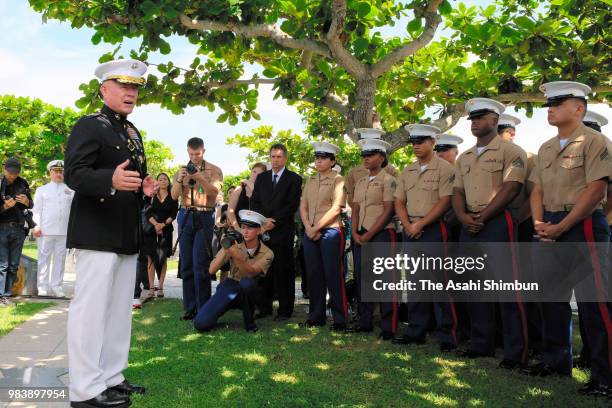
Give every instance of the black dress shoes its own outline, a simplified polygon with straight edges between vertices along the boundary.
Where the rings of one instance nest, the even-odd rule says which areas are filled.
[[[469,359],[479,358],[490,357],[494,357],[494,353],[485,353],[473,350],[468,349],[466,350],[462,350],[458,352],[459,357],[471,358]]]
[[[457,347],[455,344],[447,342],[441,342],[440,345],[440,351],[446,353],[450,352],[456,349]]]
[[[71,401],[70,406],[74,408],[126,408],[131,405],[131,401],[128,395],[116,391],[112,389],[108,389],[95,397],[85,401]]]
[[[501,368],[509,370],[513,370],[518,368],[522,368],[525,366],[522,363],[514,360],[504,358],[499,364],[498,367]]]
[[[342,323],[334,323],[330,326],[330,330],[340,332],[346,332],[347,330],[347,328],[346,324]]]
[[[195,318],[196,314],[195,312],[186,312],[181,318],[181,320],[185,321],[192,320]]]
[[[310,320],[306,320],[305,322],[300,324],[300,327],[310,328],[313,327],[320,327],[325,326],[325,323],[323,322],[318,322]]]
[[[392,341],[393,344],[397,344],[406,345],[411,344],[420,345],[425,344],[426,340],[425,337],[414,337],[405,335],[403,336],[398,338],[394,338]]]
[[[592,380],[589,381],[577,391],[582,395],[591,396],[611,397],[612,393],[611,388],[607,386],[598,383]]]
[[[521,370],[522,373],[532,376],[543,377],[548,377],[552,375],[565,376],[569,376],[572,374],[566,374],[560,372],[554,368],[544,363],[539,363],[534,365],[526,367]]]
[[[393,339],[394,337],[393,333],[390,331],[383,331],[379,334],[379,338],[383,340],[384,341],[388,341]]]
[[[123,382],[115,386],[110,388],[110,389],[118,392],[121,393],[129,395],[134,394],[144,394],[146,390],[145,391],[145,387],[144,387],[134,384],[131,383],[126,380],[123,381]]]

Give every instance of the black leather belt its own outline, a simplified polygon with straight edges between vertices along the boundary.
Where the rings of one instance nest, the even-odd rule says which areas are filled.
[[[210,211],[214,211],[215,209],[215,207],[200,206],[181,206],[180,208],[185,210],[189,210],[201,212]]]

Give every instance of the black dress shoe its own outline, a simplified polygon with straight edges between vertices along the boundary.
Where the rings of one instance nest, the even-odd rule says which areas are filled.
[[[546,377],[553,375],[566,376],[570,376],[571,374],[562,373],[550,366],[544,363],[540,363],[525,367],[520,371],[523,373],[531,376]]]
[[[123,381],[123,382],[115,386],[110,388],[110,389],[118,392],[121,393],[129,395],[136,393],[137,394],[144,394],[146,390],[145,387],[130,383],[126,380]]]
[[[440,351],[443,352],[450,352],[456,349],[457,347],[455,344],[447,342],[443,342],[441,343],[440,344]]]
[[[247,325],[245,328],[246,331],[249,332],[254,333],[258,331],[258,326],[254,324],[250,324],[252,325]]]
[[[306,320],[305,322],[300,324],[300,327],[304,327],[308,328],[315,327],[320,327],[325,326],[325,323],[323,322],[318,322],[310,320]]]
[[[192,320],[195,318],[196,314],[195,312],[186,312],[181,318],[181,320],[185,321]]]
[[[513,360],[504,358],[499,364],[498,367],[501,368],[509,370],[513,370],[515,369],[525,367],[523,366],[525,365],[520,362]]]
[[[612,395],[611,388],[607,386],[598,383],[592,380],[591,380],[586,384],[578,389],[578,393],[582,395],[589,396],[594,396],[609,397]]]
[[[468,349],[466,350],[460,350],[457,354],[461,357],[471,358],[469,359],[477,358],[492,357],[495,355],[492,353],[485,353]]]
[[[330,330],[340,332],[345,332],[347,331],[347,327],[345,323],[334,323],[330,326]]]
[[[383,340],[384,341],[388,341],[393,339],[394,337],[393,333],[390,331],[383,331],[379,334],[379,338]]]
[[[131,401],[128,395],[115,391],[111,388],[106,390],[97,396],[86,401],[71,401],[70,406],[74,408],[126,408],[131,405]]]
[[[415,337],[404,335],[404,336],[397,338],[392,339],[392,343],[395,344],[399,344],[406,345],[411,344],[420,345],[425,344],[426,340],[425,337]]]

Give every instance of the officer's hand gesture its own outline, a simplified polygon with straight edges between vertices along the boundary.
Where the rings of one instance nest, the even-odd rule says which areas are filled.
[[[153,197],[158,192],[159,188],[159,182],[158,182],[149,175],[142,181],[143,193],[148,197]]]
[[[17,201],[15,199],[11,198],[7,198],[4,202],[4,206],[5,210],[7,210],[13,207],[17,204]]]
[[[140,174],[136,171],[126,170],[126,168],[131,162],[127,160],[116,167],[112,177],[112,187],[119,191],[138,191],[142,184],[142,179],[140,178]]]

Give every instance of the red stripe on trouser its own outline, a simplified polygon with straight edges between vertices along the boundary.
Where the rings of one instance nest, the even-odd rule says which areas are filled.
[[[451,293],[447,291],[447,293],[449,300],[449,304],[453,320],[453,326],[452,324],[451,335],[456,346],[458,343],[457,333],[458,321],[454,303],[454,299]],[[440,225],[442,238],[444,245],[445,258],[447,255],[447,247],[446,243],[448,242],[448,233],[444,222],[440,221]],[[448,279],[445,270],[445,279]]]
[[[395,335],[397,325],[398,309],[398,305],[396,292],[394,290],[393,295],[392,302],[392,331]],[[389,228],[388,230],[390,235],[391,249],[392,253],[390,254],[393,256],[395,255],[395,251],[396,245],[395,246],[396,238],[396,233],[394,228]],[[394,271],[392,272],[393,278],[394,283],[396,278]]]
[[[340,285],[342,298],[343,310],[345,319],[345,323],[348,322],[348,309],[346,292],[345,288],[344,269],[344,255],[345,243],[344,236],[342,228],[339,229],[340,239],[340,265],[339,269],[340,273]]]
[[[594,273],[594,279],[596,287],[598,299],[602,299],[603,284],[601,274],[601,266],[598,259],[595,246],[595,241],[592,216],[584,220],[584,232],[591,257]],[[607,304],[603,301],[598,301],[598,307],[607,332],[608,348],[608,358],[609,368],[612,368],[612,323],[608,311]]]
[[[515,244],[513,220],[509,211],[505,209],[505,218],[507,223],[512,259],[512,268],[513,278],[518,281],[519,275]],[[522,331],[524,340],[524,346],[522,354],[521,362],[527,362],[528,354],[528,326],[525,308],[518,290],[515,294],[517,304],[521,318]]]

